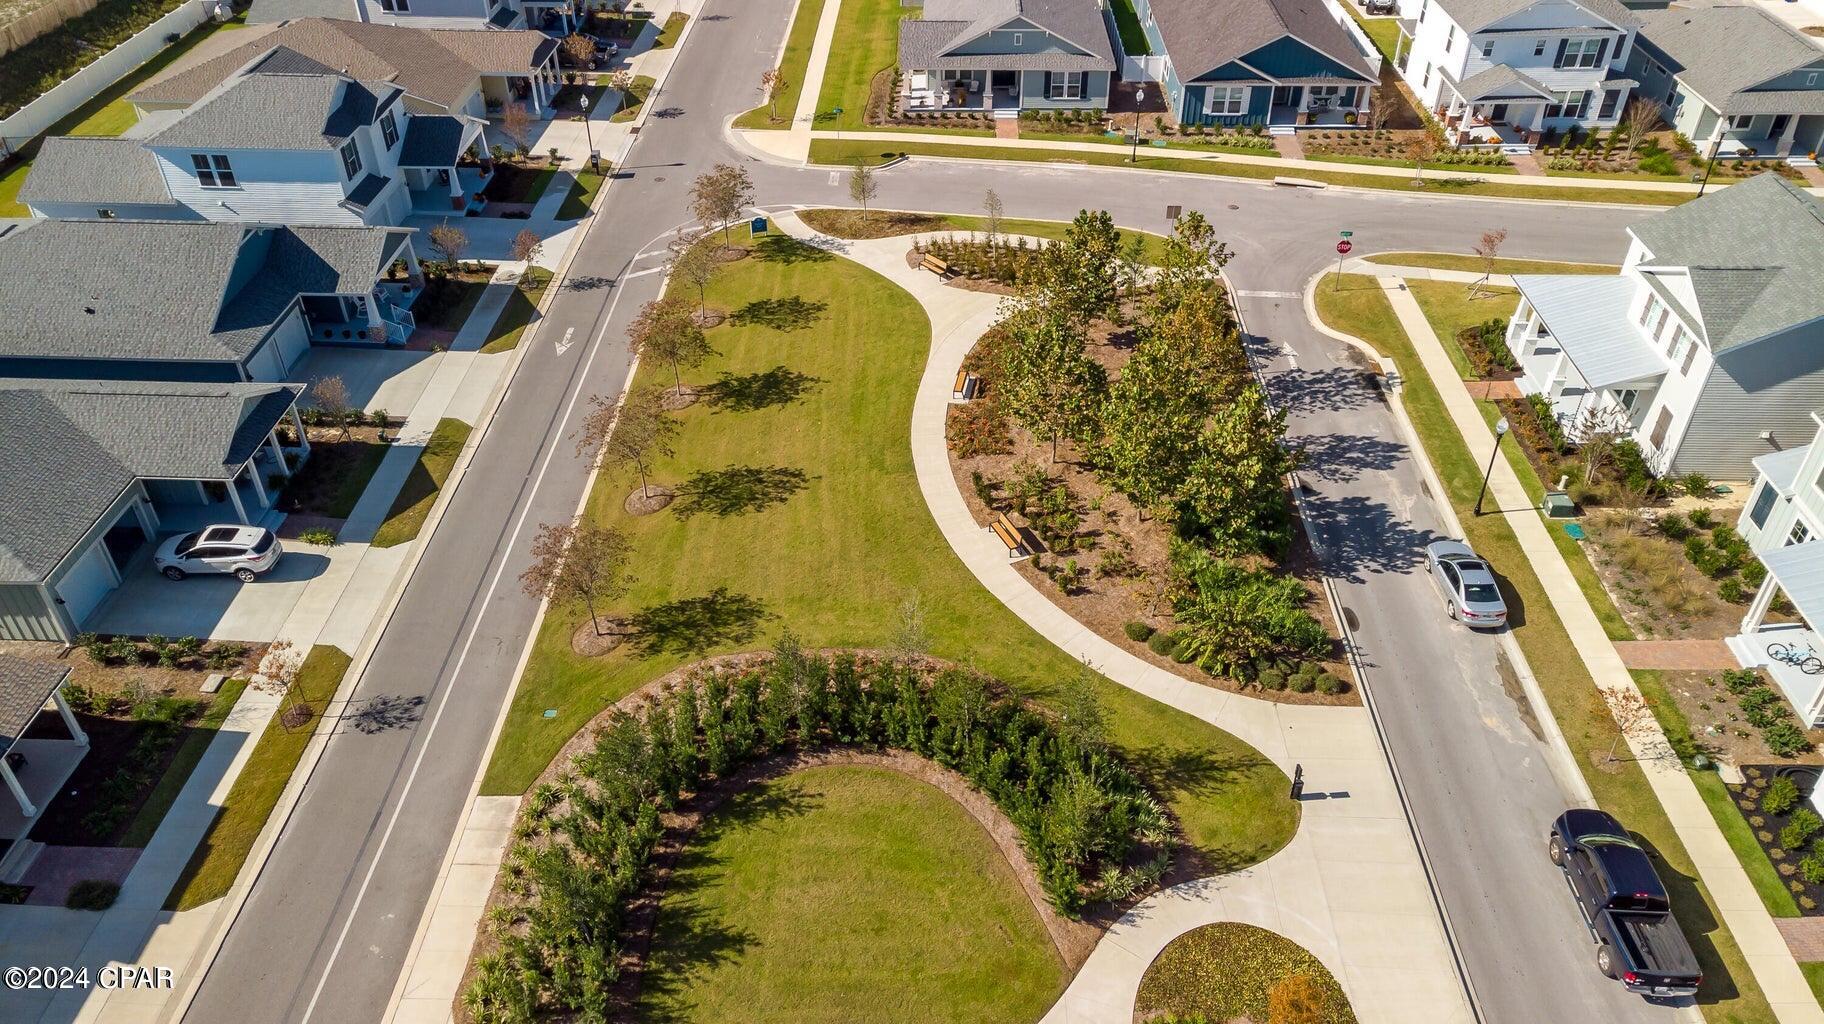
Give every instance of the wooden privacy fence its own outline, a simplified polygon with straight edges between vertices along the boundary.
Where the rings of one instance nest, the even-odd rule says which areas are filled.
[[[62,24],[69,19],[87,12],[96,6],[101,0],[50,0],[42,6],[0,26],[0,54],[4,54],[20,47]]]

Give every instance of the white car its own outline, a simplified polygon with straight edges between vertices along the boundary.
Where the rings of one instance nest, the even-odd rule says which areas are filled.
[[[163,575],[172,580],[181,580],[192,574],[217,573],[232,573],[243,582],[251,583],[260,575],[275,567],[283,553],[282,547],[271,531],[262,528],[236,525],[216,525],[188,534],[170,538],[160,545],[155,555],[154,564]]]

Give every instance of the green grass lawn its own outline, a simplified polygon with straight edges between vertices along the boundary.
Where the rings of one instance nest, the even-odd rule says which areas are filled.
[[[349,656],[334,646],[313,646],[299,669],[287,706],[296,699],[312,708],[309,720],[288,731],[275,714],[261,735],[217,815],[165,901],[165,910],[189,910],[226,895],[296,767],[323,711],[352,662]]]
[[[247,685],[246,679],[229,679],[224,682],[202,717],[185,727],[185,733],[164,774],[147,795],[116,845],[123,847],[144,847],[150,840]]]
[[[1273,178],[1285,172],[1273,165],[1174,158],[1171,149],[1144,149],[1136,164],[1130,164],[1126,152],[1113,151],[1106,153],[914,142],[818,139],[811,144],[811,163],[851,167],[858,162],[880,165],[903,155],[926,155],[985,161],[1015,161],[1137,167],[1141,169],[1257,179]],[[1408,177],[1300,169],[1295,176],[1342,186],[1437,195],[1499,196],[1562,202],[1592,202],[1672,207],[1694,198],[1694,194],[1591,187],[1558,187],[1522,184],[1512,180],[1428,179],[1423,186],[1415,186]]]
[[[1197,1015],[1212,1022],[1240,1019],[1263,1021],[1282,1019],[1269,1013],[1272,987],[1293,975],[1304,975],[1310,982],[1319,1002],[1312,1024],[1355,1024],[1356,1018],[1341,986],[1320,960],[1296,943],[1270,930],[1238,922],[1224,922],[1201,926],[1176,937],[1158,954],[1143,976],[1135,1001],[1136,1018],[1166,1013],[1182,1018]]]
[[[863,221],[861,210],[825,208],[799,212],[817,230],[842,238],[868,238],[939,231],[977,232],[986,231],[988,225],[986,216],[873,211],[869,220]],[[999,232],[1009,235],[1026,235],[1053,240],[1064,239],[1068,222],[1012,218],[1001,218]],[[1136,234],[1143,240],[1146,262],[1156,265],[1163,261],[1165,238],[1152,233],[1121,229],[1123,239]]]
[[[1036,912],[1001,854],[974,819],[939,789],[892,770],[868,766],[827,766],[801,771],[738,793],[709,818],[687,847],[665,886],[653,945],[642,986],[639,1020],[797,1024],[808,1021],[882,1024],[909,1020],[994,1023],[1037,1020],[1062,991],[1067,976]]]
[[[1393,62],[1400,35],[1397,20],[1393,18],[1366,18],[1351,2],[1341,5],[1351,14],[1387,62]]]
[[[589,660],[573,653],[568,638],[584,617],[580,607],[554,606],[545,619],[482,788],[488,794],[520,794],[570,736],[608,703],[667,671],[708,654],[766,646],[788,626],[810,647],[879,647],[895,634],[905,601],[918,599],[933,655],[969,664],[1042,701],[1082,666],[1034,633],[988,593],[955,557],[931,519],[915,479],[906,430],[930,339],[929,322],[913,298],[859,266],[781,236],[763,237],[749,258],[726,264],[709,288],[709,304],[733,315],[708,333],[717,354],[689,377],[708,394],[680,416],[677,456],[658,463],[653,477],[683,495],[665,512],[633,519],[621,509],[638,482],[631,469],[605,468],[585,513],[628,532],[639,578],[614,612],[639,611],[640,634],[608,655]],[[1120,751],[1172,807],[1190,838],[1221,865],[1254,862],[1282,846],[1297,825],[1284,774],[1231,735],[1097,677],[1096,683]],[[646,365],[641,380],[669,381],[669,369]]]
[[[1482,273],[1485,269],[1483,260],[1475,255],[1426,252],[1393,252],[1364,256],[1365,261],[1381,264]],[[1495,262],[1495,274],[1574,274],[1607,275],[1617,273],[1620,267],[1613,265],[1576,263],[1507,258],[1498,258]]]
[[[529,267],[521,287],[515,289],[490,332],[489,339],[480,350],[484,355],[509,351],[517,347],[524,333],[536,316],[539,304],[551,280],[551,273],[537,267]]]
[[[1119,35],[1122,49],[1126,55],[1137,57],[1151,54],[1150,45],[1140,22],[1133,0],[1110,0],[1109,9],[1113,15]]]
[[[22,160],[7,167],[0,175],[0,217],[21,218],[30,216],[30,210],[22,203],[18,202],[18,196],[31,170],[31,161]]]
[[[800,0],[778,67],[785,76],[785,83],[774,104],[763,103],[736,118],[733,127],[745,129],[786,128],[790,125],[801,96],[811,50],[826,0]],[[776,108],[779,119],[773,120],[769,111]]]
[[[408,542],[416,538],[472,429],[468,423],[452,418],[443,418],[438,424],[392,504],[387,518],[376,532],[371,542],[374,547],[389,547]]]
[[[641,108],[650,95],[656,83],[652,76],[637,76],[630,82],[621,102],[621,108],[610,117],[611,122],[620,123],[630,122],[637,117]]]
[[[1512,288],[1483,286],[1479,296],[1471,299],[1469,286],[1463,283],[1422,280],[1408,280],[1408,289],[1420,306],[1433,329],[1443,343],[1461,377],[1467,380],[1479,377],[1456,339],[1460,330],[1492,319],[1509,320],[1518,305],[1518,293]]]
[[[689,15],[675,11],[667,16],[653,45],[653,49],[664,49],[675,46],[689,19]]]
[[[459,332],[488,286],[485,280],[462,281],[462,294],[455,301],[445,303],[436,311],[434,316],[418,316],[416,322],[418,327]]]
[[[559,208],[557,215],[558,219],[567,220],[575,220],[586,216],[589,212],[595,196],[606,180],[604,175],[584,170],[580,170],[574,173],[574,179],[566,196]]]
[[[1650,845],[1682,926],[1704,968],[1705,982],[1698,998],[1707,1020],[1721,1024],[1761,1024],[1775,1019],[1749,968],[1639,767],[1628,761],[1612,772],[1591,768],[1591,757],[1611,748],[1619,731],[1586,668],[1551,606],[1511,528],[1500,517],[1469,515],[1483,476],[1376,282],[1360,275],[1346,275],[1341,290],[1320,287],[1315,294],[1319,314],[1330,327],[1361,338],[1395,360],[1403,379],[1402,402],[1463,523],[1471,545],[1503,572],[1503,591],[1510,607],[1525,612],[1513,630],[1579,767],[1600,804]]]
[[[1266,159],[1281,159],[1281,155],[1269,145],[1265,148],[1239,144],[1228,144],[1224,141],[1233,137],[1225,136],[1220,139],[1205,137],[1206,141],[1154,139],[1141,148],[1152,151],[1161,150],[1226,154],[1241,154]],[[1113,137],[1103,132],[1054,132],[1021,128],[1020,139],[1027,140],[1085,143],[1118,148],[1123,152],[1132,152],[1130,135],[1125,131],[1132,123],[1124,116],[1121,122],[1124,130]],[[985,131],[971,130],[957,134],[985,134]]]
[[[842,0],[840,11],[817,104],[815,125],[818,129],[862,129],[872,82],[876,74],[895,65],[897,61],[898,23],[909,13],[898,0]],[[839,116],[829,113],[838,108],[844,111]]]
[[[315,442],[310,456],[286,486],[287,497],[298,506],[297,511],[344,520],[350,515],[386,454],[389,446],[374,440],[354,438]]]

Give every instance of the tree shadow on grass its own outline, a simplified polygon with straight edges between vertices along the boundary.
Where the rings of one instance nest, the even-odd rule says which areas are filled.
[[[744,644],[754,639],[762,622],[775,617],[758,598],[719,587],[704,596],[677,599],[643,609],[628,618],[632,646],[640,655],[673,654],[699,655],[714,647]]]
[[[756,325],[783,332],[795,331],[807,329],[820,319],[827,308],[827,302],[806,300],[798,295],[778,298],[758,299],[745,304],[731,314],[731,322],[741,326]]]
[[[700,513],[722,518],[759,512],[784,502],[807,486],[810,479],[803,470],[791,467],[733,466],[721,469],[698,471],[678,487],[673,509],[679,518],[689,520]]]
[[[724,372],[716,382],[703,389],[709,404],[718,411],[745,412],[794,403],[815,386],[822,383],[821,379],[779,365],[765,371],[737,376]]]
[[[791,265],[801,263],[824,263],[834,259],[831,253],[786,236],[770,235],[755,241],[752,255],[761,261]]]
[[[1147,787],[1168,802],[1176,799],[1211,800],[1245,777],[1271,765],[1265,757],[1251,750],[1242,753],[1222,754],[1201,749],[1161,746],[1121,747],[1121,758]],[[1274,851],[1266,845],[1249,842],[1246,834],[1229,837],[1233,841],[1217,845],[1195,843],[1191,849],[1199,871],[1208,874],[1225,873],[1258,862]]]

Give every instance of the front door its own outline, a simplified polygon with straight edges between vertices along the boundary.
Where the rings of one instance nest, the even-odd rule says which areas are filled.
[[[1503,124],[1507,121],[1508,108],[1508,104],[1504,103],[1496,103],[1489,108],[1488,119],[1491,124]]]
[[[1297,105],[1303,87],[1292,87],[1280,86],[1274,88],[1271,101],[1273,106],[1280,107]]]
[[[1013,70],[995,70],[991,72],[992,78],[992,88],[997,91],[1011,95],[1017,94],[1018,80],[1018,72]]]
[[[1778,141],[1785,135],[1790,119],[1790,115],[1781,114],[1774,117],[1768,131],[1768,140]]]

